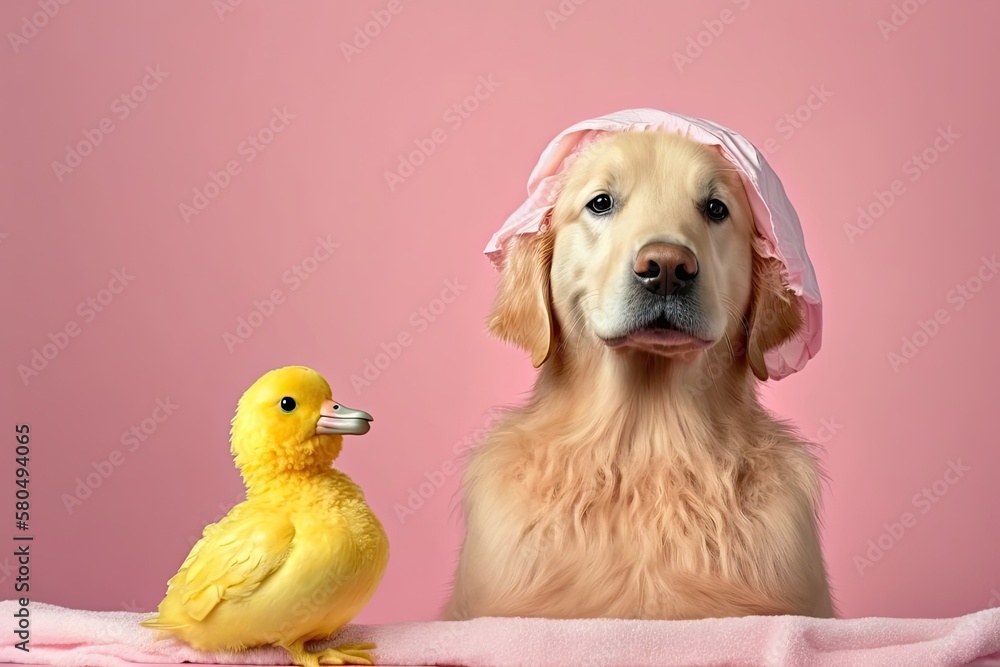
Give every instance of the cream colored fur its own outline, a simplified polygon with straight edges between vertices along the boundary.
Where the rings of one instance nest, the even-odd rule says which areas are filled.
[[[508,250],[489,327],[494,334],[529,351],[540,372],[527,405],[509,411],[473,454],[464,477],[463,504],[467,530],[445,616],[453,620],[481,616],[603,617],[677,619],[764,614],[834,615],[816,523],[821,475],[807,444],[759,405],[754,376],[767,379],[762,353],[790,337],[801,321],[796,302],[782,284],[780,266],[761,257],[750,208],[737,171],[712,148],[663,132],[634,132],[609,136],[588,149],[569,171],[548,232],[519,238]],[[627,319],[630,265],[640,247],[654,241],[684,244],[697,255],[703,291],[699,304],[714,344],[706,350],[673,352],[635,347],[611,349],[601,340],[617,333]],[[693,203],[712,181],[732,214],[724,224],[709,223]],[[596,220],[584,210],[586,202],[600,192],[611,192],[623,205],[611,220]]]

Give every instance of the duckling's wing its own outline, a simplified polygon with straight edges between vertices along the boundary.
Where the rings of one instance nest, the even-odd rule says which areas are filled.
[[[295,533],[294,526],[285,514],[248,508],[242,504],[236,506],[223,520],[206,528],[202,539],[196,544],[176,575],[168,583],[167,598],[174,597],[188,617],[201,622],[222,600],[233,600],[247,597],[283,564],[289,553]]]

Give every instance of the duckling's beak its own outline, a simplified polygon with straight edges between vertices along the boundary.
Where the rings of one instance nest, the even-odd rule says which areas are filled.
[[[350,408],[344,405],[330,400],[323,403],[321,407],[321,415],[317,423],[316,432],[319,435],[329,434],[362,435],[370,431],[370,422],[374,420],[371,415],[363,411]]]

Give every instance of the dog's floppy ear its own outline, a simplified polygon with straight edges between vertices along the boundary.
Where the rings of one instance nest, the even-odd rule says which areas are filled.
[[[552,317],[550,287],[550,274],[554,235],[550,232],[518,236],[512,239],[506,249],[499,283],[491,314],[488,319],[488,328],[494,336],[525,349],[530,353],[533,366],[537,369],[548,358],[554,345],[554,329]]]
[[[782,263],[774,258],[765,257],[755,250],[753,254],[753,274],[751,303],[747,327],[747,359],[754,374],[760,381],[768,380],[768,372],[765,361],[764,353],[782,344],[794,335],[803,323],[803,317],[797,296],[784,285],[781,276]]]

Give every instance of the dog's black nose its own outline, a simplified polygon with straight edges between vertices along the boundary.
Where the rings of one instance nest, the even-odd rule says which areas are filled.
[[[679,245],[667,243],[652,243],[642,248],[637,255],[633,269],[637,278],[649,291],[663,296],[673,294],[696,279],[698,271],[697,259],[689,249]]]

